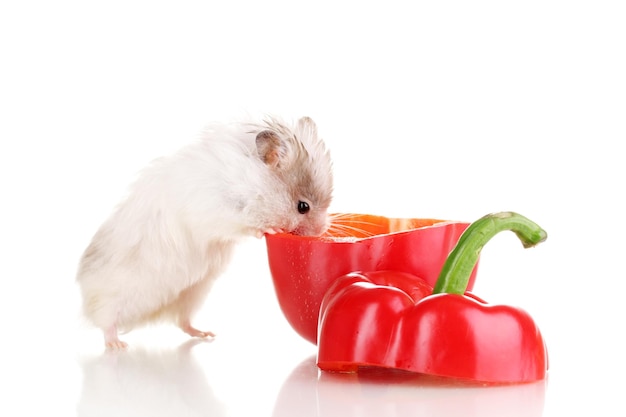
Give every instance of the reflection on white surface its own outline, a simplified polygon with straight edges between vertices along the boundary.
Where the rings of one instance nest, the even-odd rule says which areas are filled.
[[[232,367],[232,358],[224,357],[226,372],[200,358],[218,354],[210,342],[190,340],[175,349],[153,349],[137,348],[124,352],[105,352],[81,360],[82,382],[76,409],[79,417],[106,415],[125,416],[149,415],[154,417],[179,415],[184,416],[254,416],[259,415],[313,417],[328,416],[391,417],[427,415],[435,417],[464,416],[499,417],[503,416],[542,417],[547,381],[527,384],[488,386],[404,372],[371,369],[352,374],[327,373],[318,370],[314,355],[307,357],[295,366],[281,382],[277,380],[284,376],[279,370],[272,374],[272,361],[260,362],[243,373]],[[239,379],[238,388],[223,396],[221,388],[230,384],[230,376]],[[216,378],[210,380],[211,372]]]
[[[213,394],[202,368],[191,353],[194,346],[208,342],[196,339],[188,341],[176,349],[154,350],[139,349],[126,352],[114,352],[108,351],[98,356],[82,361],[81,366],[83,373],[82,388],[77,408],[77,415],[82,417],[98,415],[118,416],[122,415],[171,416],[197,416],[204,415],[219,416],[226,415],[222,404]]]
[[[144,415],[155,416],[229,416],[316,417],[327,416],[392,417],[425,415],[434,417],[463,416],[499,417],[503,416],[538,417],[543,415],[547,381],[525,384],[490,386],[399,371],[370,369],[351,374],[320,372],[317,367],[314,354],[305,354],[290,370],[283,366],[290,359],[280,349],[289,349],[292,340],[287,337],[284,342],[267,349],[261,348],[255,353],[230,348],[232,340],[221,346],[219,340],[212,342],[189,340],[174,348],[153,348],[135,347],[123,352],[103,352],[79,360],[82,376],[76,408],[79,417],[114,415],[119,417]]]
[[[273,417],[293,416],[294,410],[302,410],[301,416],[331,416],[388,417],[420,415],[436,417],[453,416],[473,416],[490,417],[513,416],[536,417],[541,416],[543,412],[546,381],[540,381],[535,383],[486,387],[441,378],[434,378],[422,375],[384,370],[370,370],[353,374],[343,374],[318,372],[315,362],[315,357],[310,357],[297,366],[285,382],[278,396],[275,407]]]

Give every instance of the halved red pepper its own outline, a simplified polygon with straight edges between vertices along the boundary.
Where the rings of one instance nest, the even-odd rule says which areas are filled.
[[[500,231],[511,230],[519,237],[525,247],[532,247],[548,238],[546,232],[533,222],[521,215],[510,212],[489,214],[471,224],[462,235],[444,265],[433,290],[428,283],[413,275],[396,271],[377,271],[348,274],[336,280],[325,295],[320,310],[318,333],[318,368],[327,371],[355,372],[362,366],[385,367],[435,375],[495,383],[515,383],[535,381],[545,378],[548,366],[547,351],[541,333],[529,314],[520,308],[503,305],[491,305],[465,290],[470,276],[484,244]]]

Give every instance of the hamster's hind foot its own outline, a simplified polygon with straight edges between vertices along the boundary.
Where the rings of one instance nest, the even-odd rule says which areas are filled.
[[[182,330],[189,335],[193,337],[204,338],[210,337],[213,338],[216,336],[213,332],[207,331],[202,331],[193,327],[190,323],[185,323],[180,325],[181,330]]]
[[[105,345],[107,349],[114,350],[122,350],[127,348],[128,344],[125,342],[120,340],[118,337],[117,326],[113,325],[107,329],[102,333],[104,333]]]

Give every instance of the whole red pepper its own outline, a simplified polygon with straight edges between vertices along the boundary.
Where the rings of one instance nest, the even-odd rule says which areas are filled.
[[[318,330],[318,368],[328,371],[355,371],[362,366],[387,367],[428,374],[496,383],[529,382],[545,378],[548,365],[547,352],[541,333],[529,314],[520,308],[503,305],[491,305],[465,290],[470,276],[484,244],[499,231],[510,230],[517,234],[525,247],[531,247],[545,240],[547,236],[544,230],[528,219],[516,213],[505,212],[488,215],[471,224],[462,235],[444,265],[434,288],[414,275],[395,271],[378,271],[348,274],[336,280],[325,295],[321,305]]]

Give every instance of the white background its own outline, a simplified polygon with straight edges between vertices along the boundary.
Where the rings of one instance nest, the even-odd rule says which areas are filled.
[[[56,2],[0,2],[0,313],[1,415],[120,415],[448,415],[624,415],[624,327],[625,311],[624,140],[626,136],[626,13],[620,1],[349,2],[156,1]],[[219,280],[196,324],[217,332],[216,340],[189,348],[185,334],[168,326],[142,329],[125,336],[132,348],[123,355],[104,355],[100,334],[81,323],[74,276],[79,256],[138,170],[152,159],[192,141],[206,123],[238,117],[245,113],[273,113],[287,118],[314,117],[336,163],[334,211],[472,221],[489,212],[511,210],[526,215],[549,231],[546,243],[525,251],[512,234],[497,235],[484,250],[475,292],[490,302],[519,305],[531,314],[544,334],[551,359],[548,383],[485,390],[413,379],[372,381],[317,373],[314,363],[315,347],[302,339],[288,326],[277,305],[267,266],[264,241],[252,239],[242,243],[228,272]]]

